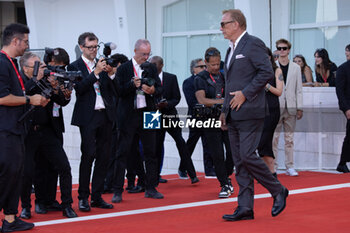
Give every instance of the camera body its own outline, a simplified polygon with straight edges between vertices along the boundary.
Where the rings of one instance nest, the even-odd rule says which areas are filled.
[[[202,104],[196,104],[193,110],[194,116],[195,118],[200,119],[204,119],[213,118],[218,119],[221,113],[222,107],[224,105],[220,104],[214,104],[213,106],[209,107],[206,106]]]
[[[156,67],[152,64],[149,62],[147,61],[143,63],[142,62],[141,66],[140,66],[143,71],[142,74],[141,85],[144,84],[151,87],[152,85],[153,87],[156,81],[154,77],[158,74],[157,73]]]
[[[117,67],[118,63],[117,60],[114,59],[109,57],[111,53],[112,50],[116,49],[117,46],[113,43],[111,42],[107,42],[109,43],[103,43],[104,45],[103,53],[104,57],[104,62],[105,60],[106,64],[111,66],[112,67]]]

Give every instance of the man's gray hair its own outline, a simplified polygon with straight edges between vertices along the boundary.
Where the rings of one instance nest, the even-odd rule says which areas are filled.
[[[146,44],[146,45],[150,45],[150,42],[146,39],[140,39],[136,41],[134,48],[135,50],[139,49],[141,45]]]
[[[190,71],[193,76],[194,73],[194,69],[197,64],[201,61],[203,61],[203,59],[202,58],[199,58],[192,60],[190,64]]]
[[[40,57],[36,54],[29,51],[28,51],[24,53],[22,57],[21,57],[19,62],[21,70],[23,70],[23,67],[28,65],[28,60],[31,58],[36,57],[40,59]]]

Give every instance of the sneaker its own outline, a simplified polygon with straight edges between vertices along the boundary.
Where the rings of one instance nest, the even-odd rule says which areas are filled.
[[[2,232],[6,232],[21,231],[32,229],[34,226],[34,224],[33,223],[29,223],[24,221],[17,217],[15,217],[15,220],[11,223],[10,224],[7,220],[3,220],[2,228]]]
[[[293,168],[290,168],[286,170],[286,175],[293,176],[298,176],[299,175],[297,171]]]
[[[182,179],[189,179],[187,175],[187,171],[181,171],[179,168],[178,172],[179,178]]]
[[[231,178],[228,178],[229,185],[230,191],[231,189],[231,194],[235,193],[234,192],[234,189],[232,183],[231,182]]]
[[[224,187],[223,185],[219,194],[219,198],[226,198],[230,196],[231,194],[231,190],[229,186],[230,185],[224,185]]]

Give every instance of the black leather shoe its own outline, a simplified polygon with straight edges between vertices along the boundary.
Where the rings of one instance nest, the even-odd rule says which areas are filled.
[[[102,199],[96,200],[92,200],[91,203],[91,207],[95,207],[105,209],[113,209],[113,205],[106,202],[101,198]]]
[[[112,198],[112,203],[120,203],[122,200],[122,194],[120,193],[115,193]]]
[[[196,177],[192,178],[191,179],[191,184],[194,184],[199,182],[199,179]]]
[[[34,225],[33,223],[29,223],[24,221],[17,217],[15,217],[15,220],[11,223],[10,224],[7,220],[3,220],[3,222],[1,232],[5,232],[22,231],[31,229],[35,226]]]
[[[273,205],[271,213],[273,217],[277,216],[279,214],[283,211],[286,206],[286,198],[287,198],[289,193],[288,189],[287,189],[283,186],[282,185],[282,190],[274,199]]]
[[[168,181],[167,180],[160,177],[159,178],[159,183],[167,183]]]
[[[179,178],[182,179],[188,179],[187,172],[188,171],[181,171],[179,168],[178,172]]]
[[[350,172],[346,164],[342,165],[338,164],[337,168],[335,169],[339,172],[346,173],[349,173]]]
[[[128,185],[126,188],[126,190],[131,190],[136,186],[134,185]]]
[[[29,207],[25,207],[27,208],[23,208],[21,214],[20,213],[20,218],[25,219],[30,219],[31,217],[31,211]]]
[[[138,186],[138,185],[132,188],[133,189],[128,190],[128,193],[136,193],[145,192],[145,188],[141,186]]]
[[[254,213],[252,209],[246,207],[242,207],[238,206],[232,215],[224,215],[223,218],[224,219],[228,221],[232,221],[247,220],[254,219]]]
[[[73,218],[78,217],[78,216],[74,210],[73,210],[71,206],[64,208],[63,211],[63,216],[67,217],[68,218]]]
[[[89,212],[91,210],[90,207],[88,200],[89,199],[82,199],[80,200],[79,201],[79,210],[83,212]]]
[[[62,211],[62,207],[55,199],[55,201],[48,205],[46,205],[46,209],[49,211]]]
[[[151,189],[153,190],[146,190],[145,193],[145,197],[148,198],[158,199],[162,199],[165,197],[155,189]]]
[[[35,212],[38,214],[46,214],[47,212],[46,206],[45,205],[40,203],[36,203],[35,206]]]

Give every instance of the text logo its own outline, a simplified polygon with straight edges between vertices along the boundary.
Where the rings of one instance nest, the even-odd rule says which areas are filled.
[[[143,115],[143,128],[146,129],[161,129],[161,118],[160,120],[161,112],[160,114],[158,109],[157,112],[144,112]]]

